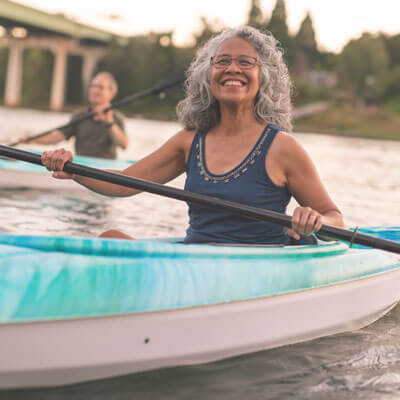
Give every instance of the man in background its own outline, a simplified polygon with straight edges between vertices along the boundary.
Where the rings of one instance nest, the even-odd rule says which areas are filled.
[[[62,141],[75,137],[75,153],[79,155],[102,158],[115,159],[117,155],[117,146],[126,149],[128,146],[128,140],[125,131],[123,114],[113,109],[106,112],[103,111],[110,106],[112,100],[117,93],[118,87],[116,81],[110,72],[99,72],[92,80],[90,85],[88,94],[90,107],[72,115],[71,121],[91,111],[98,113],[93,117],[85,119],[73,126],[60,130],[56,130],[42,137],[29,141],[31,143],[49,145],[56,144]]]

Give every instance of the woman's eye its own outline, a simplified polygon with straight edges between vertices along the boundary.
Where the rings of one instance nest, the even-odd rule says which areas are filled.
[[[243,59],[239,59],[238,61],[239,65],[243,66],[247,66],[251,65],[251,62],[249,60]]]
[[[217,64],[222,65],[227,65],[231,63],[231,59],[229,58],[223,58],[221,59],[217,59],[216,62]]]

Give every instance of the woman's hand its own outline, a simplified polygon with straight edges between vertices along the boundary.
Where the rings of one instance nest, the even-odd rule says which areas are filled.
[[[309,207],[298,207],[293,211],[292,222],[292,229],[287,229],[289,236],[293,237],[294,239],[299,240],[302,235],[307,236],[312,234],[320,230],[323,224],[322,219],[322,215],[318,212]]]
[[[54,178],[61,179],[73,179],[75,175],[62,171],[66,162],[68,161],[72,161],[73,157],[71,152],[64,149],[56,149],[58,150],[42,152],[41,160],[43,165],[50,171],[54,171],[52,175]]]

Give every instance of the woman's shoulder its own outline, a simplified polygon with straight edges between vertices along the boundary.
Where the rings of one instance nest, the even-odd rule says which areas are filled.
[[[283,153],[280,155],[287,155],[293,152],[295,152],[300,148],[302,148],[301,144],[298,141],[293,135],[282,130],[278,130],[273,143],[274,150],[278,152],[279,153]]]
[[[185,153],[189,150],[193,141],[196,131],[194,130],[181,129],[181,130],[174,134],[168,141],[169,144],[175,146],[181,150],[185,151]]]
[[[173,139],[182,144],[183,145],[191,144],[193,140],[195,135],[196,135],[196,131],[195,130],[191,130],[183,129],[179,131],[173,136]]]

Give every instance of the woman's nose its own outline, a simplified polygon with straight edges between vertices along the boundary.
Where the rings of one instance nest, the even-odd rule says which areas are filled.
[[[228,71],[232,73],[241,72],[241,68],[238,65],[236,61],[237,60],[232,60],[231,64],[230,65],[226,67],[225,72],[229,72]]]

